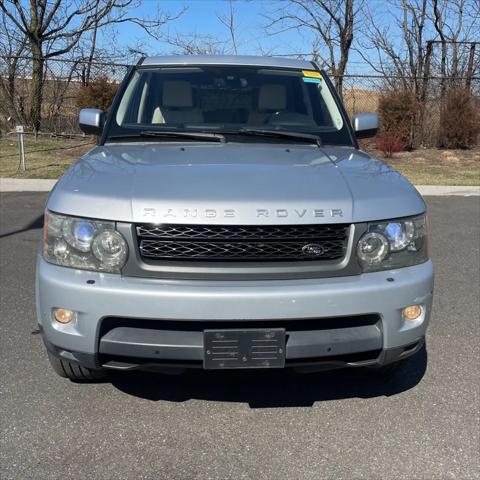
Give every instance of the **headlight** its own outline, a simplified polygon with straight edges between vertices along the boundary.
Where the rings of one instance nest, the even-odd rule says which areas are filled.
[[[359,242],[357,252],[361,262],[367,265],[375,265],[381,263],[386,258],[389,253],[389,243],[387,238],[382,234],[375,232],[369,232],[363,236]]]
[[[428,258],[427,245],[427,232],[425,215],[415,217],[381,222],[369,223],[367,232],[361,238],[357,247],[357,255],[365,273],[370,272],[410,266],[425,262]]]
[[[56,214],[48,211],[45,215],[43,254],[45,260],[51,263],[63,266],[81,269],[113,273],[119,273],[126,261],[128,253],[127,243],[124,238],[115,228],[114,222],[99,221]]]

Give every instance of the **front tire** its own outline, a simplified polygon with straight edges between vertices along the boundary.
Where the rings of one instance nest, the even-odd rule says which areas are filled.
[[[50,352],[47,352],[50,363],[54,371],[60,376],[75,381],[93,381],[102,379],[106,377],[106,373],[98,370],[93,370],[82,365],[70,362],[66,360],[58,358]]]

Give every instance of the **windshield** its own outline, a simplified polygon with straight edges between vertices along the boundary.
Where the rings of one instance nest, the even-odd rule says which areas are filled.
[[[111,120],[107,140],[126,136],[135,137],[145,131],[209,132],[225,134],[228,141],[238,141],[231,137],[249,130],[248,138],[243,137],[240,141],[252,141],[256,130],[263,130],[262,142],[278,142],[295,141],[295,136],[265,135],[265,131],[299,133],[316,135],[324,144],[351,145],[352,140],[328,84],[318,71],[294,70],[223,66],[139,68],[131,76]]]

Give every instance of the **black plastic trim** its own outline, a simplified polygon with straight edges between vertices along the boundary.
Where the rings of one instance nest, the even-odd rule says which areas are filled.
[[[303,359],[298,361],[287,361],[285,366],[295,368],[308,367],[308,371],[329,370],[340,368],[355,368],[364,366],[373,367],[379,367],[405,359],[418,353],[426,343],[423,337],[414,343],[399,347],[377,351],[328,357]],[[118,357],[103,355],[74,352],[69,351],[53,345],[44,339],[47,350],[57,357],[78,363],[92,369],[104,369],[122,371],[136,370],[147,371],[183,370],[189,368],[202,368],[202,362],[180,361],[155,361],[125,357]]]
[[[343,355],[339,355],[317,358],[310,358],[290,360],[285,360],[285,368],[301,369],[306,368],[310,371],[339,369],[340,368],[371,366],[380,366],[378,360],[382,354],[382,350],[373,350],[375,351],[362,352]],[[182,370],[191,369],[203,369],[203,361],[153,361],[149,359],[117,356],[101,356],[102,368],[111,370],[124,371],[133,371],[131,370],[148,371]]]
[[[371,314],[346,317],[312,319],[229,321],[149,320],[109,317],[103,319],[100,329],[99,354],[160,359],[165,360],[203,360],[204,332],[212,330],[216,331],[243,330],[261,330],[282,329],[287,333],[286,352],[286,359],[292,359],[338,355],[381,349],[383,344],[382,330],[380,316]]]
[[[357,139],[370,138],[375,137],[378,132],[378,128],[373,129],[364,130],[356,132],[355,133]]]
[[[339,110],[345,125],[349,134],[354,148],[359,149],[359,146],[355,132],[350,119],[346,110],[343,102],[335,88],[329,76],[326,71],[320,68],[317,62],[313,61],[312,63],[318,71],[319,71],[333,96],[337,107]]]
[[[114,97],[112,104],[106,117],[99,143],[100,146],[104,145],[108,137],[108,133],[113,120],[112,120],[117,110],[122,97],[126,89],[132,75],[136,68],[136,66],[129,66],[126,74],[124,78],[120,84]]]
[[[203,332],[158,330],[124,327],[118,327],[110,331],[100,339],[99,353],[102,354],[165,360],[193,360],[202,361],[204,351],[204,341]],[[307,331],[287,331],[286,356],[287,360],[340,355],[376,350],[381,350],[382,344],[382,334],[380,328],[376,325],[354,327],[347,329],[323,329]],[[277,326],[273,321],[272,328]]]
[[[79,121],[79,127],[82,131],[84,133],[88,135],[95,135],[99,136],[103,134],[105,124],[106,112],[103,112],[102,116],[101,117],[101,123],[98,127],[81,123]]]
[[[347,329],[360,326],[367,326],[376,325],[380,320],[380,315],[372,313],[370,314],[363,314],[320,318],[316,317],[310,318],[271,319],[231,320],[196,320],[180,319],[176,320],[159,318],[157,319],[145,319],[133,317],[127,317],[109,316],[105,317],[101,320],[98,332],[99,338],[113,329],[119,327],[130,327],[157,330],[200,332],[206,329],[245,328],[272,328],[273,323],[277,328],[284,328],[287,330],[302,331],[336,329]]]
[[[102,366],[98,354],[85,353],[81,352],[77,352],[64,349],[62,347],[56,346],[51,343],[42,335],[44,344],[46,348],[51,354],[60,359],[75,363],[86,367],[95,370],[99,370]]]

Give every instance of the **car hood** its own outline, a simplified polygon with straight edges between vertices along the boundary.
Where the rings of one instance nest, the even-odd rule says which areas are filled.
[[[422,198],[409,182],[387,165],[354,148],[342,147],[319,147],[308,145],[293,145],[237,143],[216,144],[206,143],[156,143],[122,143],[96,147],[74,164],[57,183],[49,198],[47,206],[50,210],[71,215],[128,222],[199,223],[208,224],[254,224],[349,223],[400,217],[422,213],[426,209]]]

